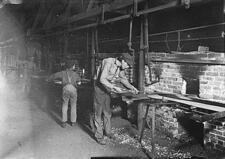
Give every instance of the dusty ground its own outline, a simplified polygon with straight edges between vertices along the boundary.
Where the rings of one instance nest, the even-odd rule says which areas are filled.
[[[96,143],[89,127],[89,114],[91,110],[90,106],[92,102],[91,99],[91,90],[86,87],[81,88],[79,92],[80,97],[78,100],[78,125],[74,127],[68,126],[64,129],[59,125],[61,116],[60,109],[61,102],[60,98],[60,86],[54,85],[34,80],[30,95],[25,97],[18,88],[14,90],[9,88],[0,92],[0,144],[0,159],[75,159],[88,159],[92,157],[114,157],[122,156],[128,158],[150,158],[151,154],[151,145],[150,130],[146,130],[142,144],[142,145],[137,141],[135,128],[126,120],[122,119],[119,117],[114,117],[112,121],[113,125],[113,131],[116,137],[115,141],[108,140],[108,145],[103,146]],[[156,154],[157,158],[195,158],[192,156],[201,156],[205,158],[213,159],[216,158],[221,159],[223,158],[223,154],[214,151],[203,150],[199,144],[190,140],[190,143],[183,143],[157,132],[156,135]]]
[[[31,95],[28,97],[24,96],[19,90],[8,89],[1,93],[0,105],[1,109],[0,114],[0,158],[4,159],[72,159],[76,158],[83,159],[88,159],[92,157],[113,156],[121,156],[146,157],[144,153],[139,149],[133,148],[128,145],[116,145],[112,142],[105,146],[98,145],[90,133],[90,130],[84,122],[80,122],[83,117],[80,113],[78,121],[79,125],[72,127],[68,125],[65,129],[59,125],[60,117],[60,110],[56,101],[56,105],[50,105],[53,103],[52,98],[57,97],[57,93],[51,92],[47,92],[42,85],[37,87],[33,87]],[[50,97],[46,94],[51,93]]]

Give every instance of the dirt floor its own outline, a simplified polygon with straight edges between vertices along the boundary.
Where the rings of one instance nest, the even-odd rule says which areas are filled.
[[[115,136],[115,140],[108,139],[108,144],[103,146],[96,143],[93,137],[89,124],[89,115],[91,111],[91,89],[87,86],[83,86],[79,91],[78,108],[78,124],[72,128],[69,124],[65,129],[60,126],[61,113],[60,112],[61,101],[60,97],[61,93],[59,85],[51,84],[38,80],[33,80],[31,92],[27,96],[21,93],[19,85],[13,89],[9,86],[0,92],[0,105],[1,109],[0,114],[0,158],[3,159],[82,159],[88,159],[92,157],[111,158],[151,158],[151,133],[149,129],[146,129],[142,143],[141,145],[137,139],[137,132],[135,126],[128,121],[119,117],[113,117],[112,121],[113,129],[112,129]],[[196,142],[192,140],[184,143],[175,139],[172,139],[157,131],[156,136],[156,147],[155,152],[156,158],[197,158],[193,156],[212,159],[216,158],[220,159],[225,158],[222,153],[209,149],[205,150]]]

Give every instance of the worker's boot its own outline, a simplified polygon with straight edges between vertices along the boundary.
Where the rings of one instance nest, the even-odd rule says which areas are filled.
[[[96,141],[101,145],[106,145],[106,142],[104,138],[97,138]]]
[[[76,122],[71,122],[71,126],[74,127],[76,124]]]
[[[62,128],[66,128],[66,122],[62,122],[61,124]]]

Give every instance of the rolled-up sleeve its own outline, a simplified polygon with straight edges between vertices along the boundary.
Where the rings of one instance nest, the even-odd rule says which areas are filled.
[[[105,86],[111,89],[115,86],[114,85],[110,83],[107,77],[108,77],[109,73],[109,71],[111,64],[104,61],[103,60],[102,70],[100,78],[100,83],[101,83]]]
[[[134,86],[130,84],[125,74],[125,71],[121,71],[119,75],[119,76],[121,80],[120,80],[122,84],[126,86],[128,89],[132,89]]]

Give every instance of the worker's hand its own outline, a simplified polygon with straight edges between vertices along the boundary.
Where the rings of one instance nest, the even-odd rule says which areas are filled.
[[[116,86],[114,86],[111,91],[115,93],[121,93],[122,91],[122,89]]]
[[[138,91],[134,86],[132,89],[132,91],[134,94],[138,94],[139,93],[139,89]]]

